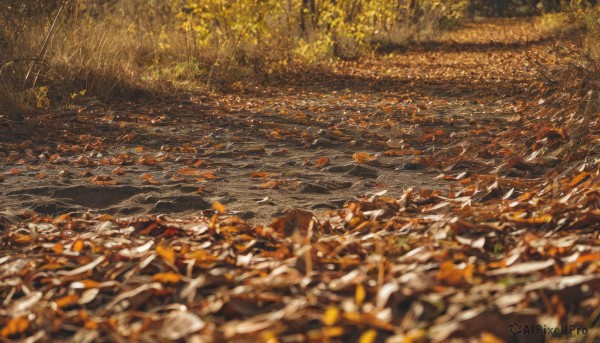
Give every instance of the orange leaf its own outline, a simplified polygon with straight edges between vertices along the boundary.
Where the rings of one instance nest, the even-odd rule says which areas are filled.
[[[436,275],[436,279],[442,281],[448,285],[454,286],[459,284],[465,281],[469,281],[472,277],[474,266],[469,264],[463,269],[457,269],[452,261],[446,261],[440,265],[440,269]]]
[[[580,183],[586,179],[590,174],[591,173],[581,172],[572,179],[570,183],[569,181],[568,187],[572,187]]]
[[[64,267],[64,265],[63,264],[53,263],[50,263],[43,265],[38,269],[42,270],[54,270],[59,269]]]
[[[322,168],[329,165],[330,163],[330,159],[326,157],[320,157],[322,158],[318,158],[315,162],[315,167],[318,168]]]
[[[81,286],[86,289],[94,288],[98,288],[100,285],[100,283],[94,280],[90,279],[85,279],[77,282],[81,283]]]
[[[264,171],[255,171],[250,174],[250,177],[254,178],[258,178],[269,177],[274,175],[276,174],[266,172]]]
[[[224,205],[217,201],[212,204],[212,208],[220,214],[224,214],[227,213],[227,209]]]
[[[72,295],[67,295],[58,299],[55,301],[56,305],[60,308],[75,304],[79,299],[79,295],[75,294],[70,294]]]
[[[98,328],[98,324],[94,321],[90,320],[86,320],[84,324],[85,328],[92,330],[96,330]]]
[[[25,316],[19,317],[11,318],[8,323],[4,326],[0,332],[0,335],[5,338],[14,335],[19,334],[25,331],[29,326],[29,321]]]
[[[123,175],[127,172],[126,171],[124,168],[120,167],[115,167],[117,168],[113,169],[111,173],[114,175]]]
[[[362,152],[358,152],[353,154],[353,160],[357,162],[365,162],[372,161],[376,159],[376,157]]]
[[[150,157],[152,156],[144,155],[137,160],[137,164],[144,165],[154,165],[158,164],[158,160],[157,162],[154,158]]]
[[[140,178],[152,184],[160,184],[151,174],[147,173],[146,173],[142,175],[141,174]]]
[[[583,255],[578,258],[577,261],[579,263],[587,262],[588,261],[599,261],[600,259],[600,253],[592,253],[584,255]]]
[[[178,170],[178,173],[184,175],[196,176],[200,176],[201,174],[201,173],[198,169],[189,167],[185,167]]]
[[[269,181],[258,185],[258,188],[263,189],[274,189],[278,187],[284,181],[278,180],[271,180]]]
[[[207,179],[212,179],[219,178],[211,171],[207,171],[209,172],[203,172],[200,176]]]
[[[13,241],[20,244],[24,244],[29,243],[34,240],[32,236],[16,233],[12,236]]]
[[[509,220],[514,221],[512,222],[531,224],[539,224],[550,223],[553,219],[552,215],[548,214],[545,214],[528,218],[524,218],[520,213],[517,213],[510,217],[509,216]]]
[[[172,250],[168,248],[158,245],[156,248],[157,253],[167,262],[173,264],[175,261],[175,252]]]
[[[63,252],[64,248],[63,244],[59,243],[56,243],[52,248],[52,249],[55,253],[60,254]]]
[[[166,272],[168,273],[158,273],[153,276],[152,281],[156,281],[164,283],[177,283],[181,280],[181,276],[178,274],[170,272]]]
[[[79,252],[83,249],[84,245],[84,242],[80,239],[79,239],[73,243],[71,250],[75,252]]]

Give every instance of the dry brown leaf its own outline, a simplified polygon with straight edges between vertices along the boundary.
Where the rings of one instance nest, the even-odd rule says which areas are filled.
[[[169,340],[179,340],[192,333],[202,330],[206,325],[202,319],[195,314],[188,311],[177,310],[169,313],[164,322],[160,334],[161,337]]]

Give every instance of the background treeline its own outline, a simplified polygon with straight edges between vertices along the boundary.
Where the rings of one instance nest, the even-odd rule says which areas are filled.
[[[524,0],[341,0],[119,0],[0,0],[0,108],[8,112],[24,104],[45,108],[52,101],[69,99],[89,95],[106,98],[115,97],[136,97],[153,91],[202,85],[218,86],[246,78],[269,77],[283,73],[292,66],[310,68],[335,59],[354,59],[387,46],[404,46],[434,37],[442,29],[451,28],[476,15],[491,16],[535,15],[563,10],[572,10],[580,27],[597,28],[600,16],[596,1]]]

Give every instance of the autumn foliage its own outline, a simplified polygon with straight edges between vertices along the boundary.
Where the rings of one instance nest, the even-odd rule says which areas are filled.
[[[500,3],[511,14],[522,14],[524,1],[445,1],[211,1],[97,2],[84,0],[27,7],[0,0],[2,25],[0,43],[22,41],[22,45],[1,52],[7,60],[0,72],[12,101],[31,106],[22,118],[0,118],[0,182],[4,206],[0,212],[0,341],[235,342],[500,342],[548,340],[594,342],[600,339],[600,124],[599,7],[593,2],[573,3],[569,12],[533,18],[468,18],[474,14],[495,14]],[[59,25],[40,60],[16,56],[35,56],[54,18]],[[560,328],[560,332],[529,335],[529,327]],[[556,1],[528,1],[536,14]]]

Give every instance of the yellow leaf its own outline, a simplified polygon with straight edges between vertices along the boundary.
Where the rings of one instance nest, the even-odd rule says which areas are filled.
[[[410,343],[417,342],[421,342],[425,336],[425,331],[422,329],[413,329],[408,332],[405,337],[403,342]]]
[[[370,329],[362,333],[358,341],[360,343],[373,343],[375,340],[377,336],[377,331],[373,329]]]
[[[181,280],[181,276],[178,274],[170,272],[166,272],[168,273],[158,273],[153,276],[152,281],[156,281],[164,283],[177,283]]]
[[[335,337],[342,336],[344,333],[344,328],[339,326],[330,326],[332,327],[327,327],[323,329],[324,333],[326,337]]]
[[[366,296],[365,287],[360,283],[356,285],[355,300],[355,301],[357,305],[361,305],[363,302]]]
[[[195,250],[197,251],[190,252],[186,254],[185,253],[185,258],[188,259],[195,259],[197,263],[200,263],[213,262],[217,260],[217,256],[215,256],[204,250]]]
[[[539,216],[535,216],[527,218],[523,218],[522,213],[518,213],[513,215],[513,216],[509,218],[510,220],[518,223],[535,224],[541,224],[548,223],[552,222],[553,218],[552,215],[548,214],[544,214]]]
[[[84,242],[80,239],[79,239],[73,243],[71,250],[75,252],[79,252],[83,249],[84,245]]]
[[[328,307],[323,316],[322,320],[325,325],[330,326],[334,324],[335,324],[338,319],[339,315],[339,310],[335,307],[332,306]]]
[[[29,320],[25,317],[18,317],[14,318],[11,318],[4,328],[0,331],[0,335],[3,337],[8,337],[14,335],[19,334],[23,332],[28,328],[29,324]]]
[[[158,245],[156,248],[156,252],[167,262],[173,264],[175,261],[175,252],[168,248]]]

